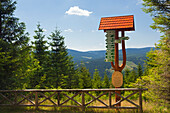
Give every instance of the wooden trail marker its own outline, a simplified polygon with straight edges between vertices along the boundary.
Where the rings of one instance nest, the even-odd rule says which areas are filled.
[[[123,76],[121,72],[117,71],[115,71],[112,75],[112,83],[114,87],[121,87],[123,84]]]
[[[125,16],[109,17],[105,17],[101,18],[100,24],[99,26],[99,30],[103,30],[107,33],[106,36],[107,37],[106,42],[106,49],[107,47],[106,53],[106,57],[105,61],[107,62],[111,62],[111,65],[115,71],[112,75],[112,83],[116,89],[122,86],[123,82],[123,76],[121,72],[124,68],[126,64],[126,55],[125,44],[125,40],[127,40],[130,38],[123,35],[125,35],[125,31],[133,31],[135,30],[134,21],[134,16],[132,15],[127,15],[129,16]],[[123,44],[122,45],[123,62],[121,66],[119,66],[119,43]],[[116,99],[115,98],[116,102],[120,100],[120,97],[117,95],[115,95]],[[119,30],[121,33],[121,37],[119,37]],[[120,94],[121,92],[119,91],[116,93]],[[121,106],[120,102],[118,105],[119,106]]]

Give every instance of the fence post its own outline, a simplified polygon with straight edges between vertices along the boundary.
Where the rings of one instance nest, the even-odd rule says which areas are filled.
[[[35,92],[35,106],[36,108],[34,109],[38,110],[38,92]]]
[[[139,93],[139,105],[140,109],[139,107],[140,113],[143,113],[142,104],[142,90],[140,88]]]
[[[109,108],[111,108],[111,100],[112,102],[111,97],[111,91],[109,91]]]
[[[14,96],[14,104],[16,107],[17,101],[17,92],[15,90],[14,94],[15,98]]]
[[[60,93],[59,91],[57,96],[58,102],[58,106],[60,106]]]
[[[85,101],[84,92],[82,90],[82,111],[85,111]]]

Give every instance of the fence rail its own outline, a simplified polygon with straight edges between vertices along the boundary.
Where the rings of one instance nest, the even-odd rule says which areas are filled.
[[[52,107],[79,107],[83,109],[81,110],[85,110],[85,108],[101,108],[120,109],[140,109],[138,110],[142,113],[142,91],[144,91],[148,89],[130,88],[114,88],[112,89],[34,89],[14,90],[0,90],[0,106],[35,106],[35,107],[37,110],[39,106]],[[131,97],[139,92],[139,103],[137,104],[128,98]],[[122,99],[115,103],[112,103],[112,99],[114,94],[118,95]],[[131,106],[117,106],[117,105],[125,100],[129,102],[129,103],[133,105],[133,107]],[[130,93],[129,95],[125,97],[122,95],[117,93],[116,91],[130,91]],[[104,102],[99,98],[105,95],[108,95],[109,98],[108,103]],[[95,106],[89,105],[94,102],[96,101],[100,102],[103,106]],[[100,92],[99,95],[95,96],[89,92]],[[90,96],[92,99],[88,101],[85,100],[85,96]],[[73,104],[69,104],[68,101],[71,101],[75,103],[73,106]],[[80,99],[76,100],[75,98],[79,95]],[[48,100],[51,104],[48,104],[44,103]],[[67,99],[62,100],[63,98],[64,97]],[[71,92],[73,94],[70,96]],[[53,99],[55,96],[55,100]]]

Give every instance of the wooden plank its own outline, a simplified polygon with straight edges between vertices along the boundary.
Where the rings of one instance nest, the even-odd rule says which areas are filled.
[[[0,101],[0,103],[4,103],[3,102],[5,99],[6,98],[2,98]]]
[[[34,105],[27,104],[24,104],[20,105],[16,105],[19,106],[36,106]],[[13,106],[15,105],[9,104],[1,104],[1,106]]]
[[[119,106],[115,107],[111,107],[111,109],[139,109],[136,107],[124,107]],[[102,106],[87,106],[87,108],[108,108],[110,107]]]
[[[138,90],[145,91],[149,89],[134,88],[110,88],[108,89],[32,89],[18,90],[0,90],[0,92],[78,92],[85,91],[83,92],[92,91],[140,91]]]
[[[12,101],[2,94],[0,93],[1,96],[6,100],[12,104],[14,104]]]
[[[71,97],[65,95],[67,94],[61,93],[64,95],[67,97],[69,98],[60,104],[61,105],[62,105],[67,102],[71,99],[72,99],[79,94],[79,92],[75,94]]]
[[[30,102],[34,105],[35,105],[35,103],[27,97],[24,95],[20,94],[20,95]]]
[[[78,107],[79,108],[83,106],[70,105],[63,105],[59,107]]]
[[[118,101],[114,104],[112,105],[114,106],[123,101],[137,93],[139,91],[135,91],[137,92],[134,92],[125,97],[125,98],[122,96],[124,98]],[[138,104],[137,107],[139,107]]]
[[[76,93],[74,97],[72,98],[72,97],[67,96],[69,95],[63,94],[64,95],[68,98],[76,103],[81,106],[82,106],[82,104],[73,99],[76,95],[77,96],[79,93],[80,92]]]
[[[136,106],[137,107],[138,107],[140,106],[136,104],[130,100],[126,98],[125,98],[119,94],[115,92],[114,93],[116,94],[125,100],[126,100],[130,103]],[[117,103],[118,103],[118,102],[117,101]]]
[[[57,105],[53,100],[49,99],[57,93],[58,92],[55,92],[49,96],[48,97],[42,93],[40,91],[39,94],[44,97],[46,98],[37,104],[39,104],[39,105],[46,101],[47,99],[55,105],[57,106]]]
[[[64,105],[60,106],[50,105],[40,105],[38,106],[45,107],[80,107],[82,106],[70,105]]]
[[[24,99],[15,104],[19,105],[21,103],[26,99],[34,93],[32,91],[32,93],[28,95],[25,97],[24,98]],[[20,93],[20,95],[21,95],[21,94]]]
[[[97,100],[103,104],[108,107],[108,105],[99,99],[100,97],[108,93],[109,92],[105,92],[100,95],[97,97],[96,97],[91,94],[87,92],[84,92],[95,99],[92,100],[90,101],[86,104],[86,106],[96,100]]]

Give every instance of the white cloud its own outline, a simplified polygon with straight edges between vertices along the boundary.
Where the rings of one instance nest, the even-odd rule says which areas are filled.
[[[73,32],[73,30],[71,29],[67,29],[63,31],[67,32]]]
[[[69,15],[73,15],[84,16],[91,16],[89,15],[93,12],[90,12],[87,10],[80,9],[78,6],[73,6],[75,7],[69,7],[71,8],[67,11],[65,13]]]

